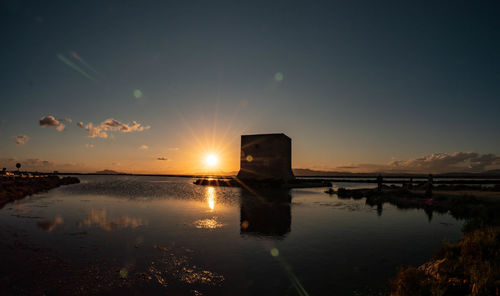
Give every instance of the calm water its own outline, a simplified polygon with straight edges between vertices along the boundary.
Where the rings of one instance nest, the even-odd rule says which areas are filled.
[[[322,189],[295,189],[288,192],[250,192],[237,188],[206,187],[193,185],[191,179],[183,178],[107,176],[80,176],[82,183],[63,187],[9,204],[0,210],[0,261],[8,263],[1,269],[3,285],[17,283],[19,289],[37,289],[42,292],[121,293],[125,291],[131,294],[168,292],[175,295],[322,295],[326,294],[339,295],[367,294],[384,287],[400,265],[418,265],[427,261],[444,238],[453,241],[460,239],[462,223],[447,215],[434,214],[431,218],[422,210],[400,210],[388,204],[381,208],[366,206],[364,200],[339,199],[324,193]],[[269,197],[278,198],[279,202],[269,203]]]

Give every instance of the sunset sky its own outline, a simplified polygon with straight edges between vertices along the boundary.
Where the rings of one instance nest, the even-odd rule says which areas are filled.
[[[500,2],[474,1],[418,1],[410,4],[405,1],[174,1],[7,1],[1,7],[2,45],[0,49],[1,81],[0,128],[0,166],[12,169],[19,160],[27,170],[89,172],[105,169],[135,173],[196,173],[211,170],[229,172],[238,170],[241,134],[284,133],[292,139],[293,167],[326,170],[362,171],[401,170],[432,172],[459,170],[481,171],[500,167]],[[208,169],[205,159],[208,154],[218,155],[219,163]]]

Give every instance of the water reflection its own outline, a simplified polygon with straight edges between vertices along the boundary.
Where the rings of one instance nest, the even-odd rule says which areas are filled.
[[[160,253],[160,258],[152,262],[147,271],[146,276],[147,280],[154,280],[163,287],[173,283],[169,280],[179,281],[189,285],[193,288],[203,286],[214,286],[221,285],[225,280],[224,276],[198,265],[193,265],[191,257],[184,254],[179,254],[173,249],[164,246],[154,245],[153,248],[157,249]]]
[[[219,228],[224,226],[224,224],[219,222],[216,217],[211,217],[213,218],[205,219],[200,219],[195,221],[194,224],[195,227],[201,229],[214,229]]]
[[[290,232],[291,226],[291,204],[290,206],[291,196],[289,190],[276,189],[272,190],[271,189],[254,191],[249,191],[242,188],[242,195],[240,201],[240,234],[246,234],[261,235],[266,236],[281,237]]]
[[[50,232],[55,229],[58,225],[62,225],[64,223],[64,219],[60,216],[59,215],[54,218],[55,219],[49,220],[45,220],[37,222],[37,225],[39,229],[46,232]]]
[[[429,223],[432,222],[434,209],[432,205],[432,201],[426,201],[423,205],[405,199],[401,199],[381,200],[377,198],[356,197],[345,197],[339,196],[338,199],[355,199],[366,198],[365,204],[370,205],[368,206],[372,207],[376,206],[376,211],[378,216],[382,216],[384,203],[388,203],[395,206],[399,209],[403,210],[416,209],[420,209],[422,208],[427,216]]]
[[[135,218],[126,216],[122,216],[115,219],[109,219],[107,216],[107,211],[104,209],[101,210],[91,209],[87,217],[83,220],[77,222],[77,227],[81,228],[85,226],[90,227],[94,225],[98,226],[107,231],[114,230],[118,228],[130,228],[134,229],[140,226],[147,225],[147,222],[142,220],[141,218]]]
[[[216,195],[215,194],[215,188],[213,187],[207,187],[206,195],[207,199],[208,205],[211,211],[213,211],[215,208]]]

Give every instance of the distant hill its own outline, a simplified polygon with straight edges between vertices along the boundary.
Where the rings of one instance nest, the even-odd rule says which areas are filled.
[[[296,169],[292,169],[295,176],[298,177],[307,177],[311,176],[320,177],[325,177],[346,176],[373,176],[377,172],[357,173],[341,171],[325,171],[306,169],[298,168],[294,168]],[[389,173],[384,173],[387,174]]]
[[[307,169],[298,168],[294,168],[293,171],[294,175],[298,177],[317,176],[335,176],[340,175],[344,176],[349,175],[363,175],[363,173],[340,172],[336,171],[323,171]],[[373,175],[373,173],[367,173],[367,175],[369,174]]]
[[[293,172],[296,177],[334,177],[338,176],[347,177],[354,177],[373,176],[379,173],[377,172],[356,173],[341,171],[326,171],[298,168],[293,168]],[[496,169],[482,172],[481,173],[461,172],[456,172],[437,174],[436,175],[451,177],[471,177],[471,178],[483,176],[488,177],[495,176],[500,176],[500,169]],[[395,176],[427,176],[427,173],[413,173],[393,171],[380,172],[386,177]],[[230,171],[228,172],[221,171],[217,172],[214,172],[210,174],[200,172],[193,174],[184,174],[187,175],[195,175],[199,176],[206,175],[231,176],[236,176],[238,172],[236,171]],[[112,170],[107,169],[99,171],[94,174],[106,174],[110,175],[117,174],[127,174],[129,173],[119,172]]]
[[[97,171],[96,174],[124,174],[126,173],[120,172],[118,172],[113,170],[105,169],[106,170]]]

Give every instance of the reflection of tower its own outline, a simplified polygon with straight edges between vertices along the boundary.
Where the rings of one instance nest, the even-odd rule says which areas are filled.
[[[240,216],[240,234],[251,234],[267,236],[283,236],[290,232],[291,222],[291,207],[290,205],[291,197],[288,190],[268,190],[250,191],[242,189],[241,207]]]

